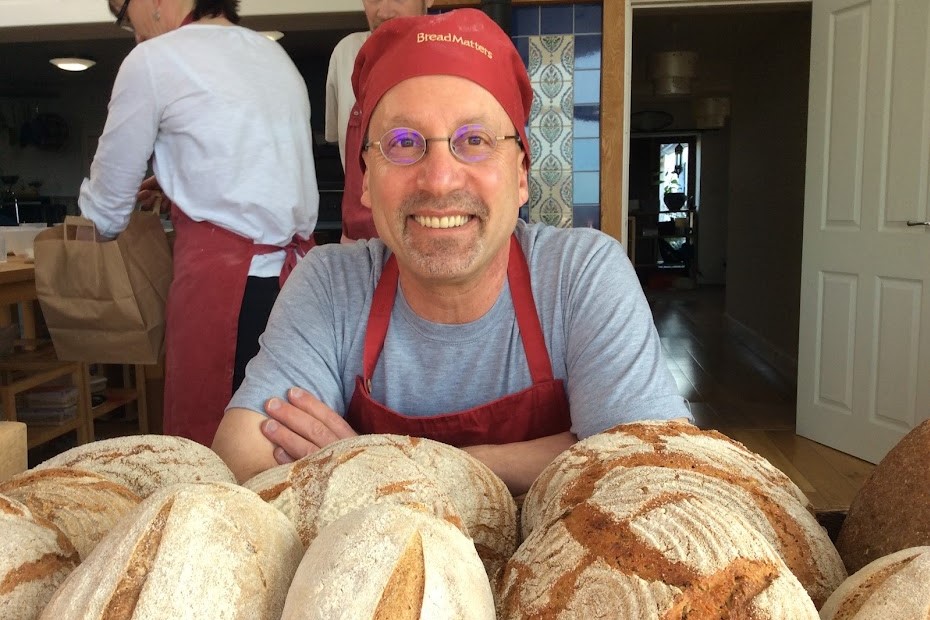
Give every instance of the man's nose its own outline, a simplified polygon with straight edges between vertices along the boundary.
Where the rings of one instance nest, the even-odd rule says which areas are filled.
[[[421,189],[437,194],[442,194],[452,190],[460,188],[464,174],[464,164],[457,159],[450,150],[448,142],[442,141],[430,141],[426,152],[421,160],[416,165],[418,169],[418,182]]]

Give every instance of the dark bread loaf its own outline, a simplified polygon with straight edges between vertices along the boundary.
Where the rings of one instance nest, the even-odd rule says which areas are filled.
[[[837,539],[837,548],[849,572],[855,572],[875,560],[906,548],[930,545],[930,419],[913,429],[886,454],[854,497]]]

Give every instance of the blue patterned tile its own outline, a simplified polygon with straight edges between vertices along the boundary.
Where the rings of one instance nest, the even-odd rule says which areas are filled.
[[[575,205],[573,208],[573,227],[588,227],[600,230],[600,205]]]
[[[574,109],[574,123],[573,132],[576,138],[598,138],[600,134],[600,110],[598,105],[576,105]]]
[[[553,185],[543,188],[539,201],[530,205],[530,220],[534,222],[540,222],[550,225],[561,227],[571,227],[572,223],[573,208],[571,201],[573,180],[569,170],[561,170],[557,180]]]
[[[576,138],[573,141],[573,154],[572,167],[575,172],[590,171],[600,171],[600,163],[599,140],[595,138]]]
[[[574,16],[575,22],[574,31],[576,34],[585,33],[602,33],[602,6],[599,4],[579,4],[574,6]]]
[[[573,202],[574,205],[594,204],[599,204],[599,190],[600,176],[599,172],[581,172],[574,173]]]
[[[539,7],[517,7],[512,10],[511,33],[514,36],[525,36],[538,35],[540,32],[540,11]]]
[[[600,100],[600,71],[590,70],[576,71],[574,75],[574,82],[575,104],[599,104]]]
[[[545,6],[540,9],[540,34],[569,34],[574,32],[574,12],[572,4],[562,6]]]
[[[584,35],[574,37],[574,70],[601,69],[601,53],[602,41],[600,35]]]

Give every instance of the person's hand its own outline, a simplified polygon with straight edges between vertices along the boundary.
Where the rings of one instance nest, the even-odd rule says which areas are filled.
[[[274,452],[275,461],[280,464],[289,463],[313,453],[335,441],[357,435],[350,425],[338,414],[306,391],[296,387],[288,390],[287,401],[277,398],[270,398],[265,405],[265,411],[270,418],[261,423],[260,428],[264,436],[275,445]]]
[[[151,176],[143,181],[136,196],[136,201],[142,211],[149,211],[155,209],[162,211],[169,209],[171,204],[163,192],[155,176]]]

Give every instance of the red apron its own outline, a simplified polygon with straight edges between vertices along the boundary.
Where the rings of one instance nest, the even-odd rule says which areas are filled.
[[[429,438],[459,447],[482,444],[501,444],[525,441],[569,431],[571,424],[568,400],[561,380],[555,380],[532,293],[528,265],[515,235],[511,239],[508,276],[516,316],[533,384],[529,388],[470,409],[427,417],[406,416],[372,400],[370,393],[370,381],[385,341],[398,283],[398,269],[396,259],[393,255],[387,261],[374,294],[363,351],[363,375],[356,378],[356,387],[345,418],[358,433],[389,433]]]
[[[282,284],[298,261],[314,244],[313,237],[304,240],[297,237],[286,247],[256,244],[252,240],[207,222],[195,222],[174,205],[171,214],[176,234],[173,250],[174,276],[167,301],[164,412],[164,434],[187,437],[209,447],[231,397],[239,314],[251,262],[254,256],[284,249],[287,256],[279,279]]]
[[[361,111],[357,102],[353,107],[346,129],[346,142],[345,183],[341,206],[341,213],[343,238],[352,241],[363,239],[377,238],[378,234],[374,224],[371,210],[361,204],[361,199],[363,180],[363,173],[361,169],[360,156],[364,133],[361,123]]]

